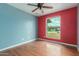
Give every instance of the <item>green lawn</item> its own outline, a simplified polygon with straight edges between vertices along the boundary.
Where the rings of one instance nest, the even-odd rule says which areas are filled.
[[[48,38],[52,38],[60,40],[60,32],[58,33],[54,31],[55,32],[48,32],[47,35]]]

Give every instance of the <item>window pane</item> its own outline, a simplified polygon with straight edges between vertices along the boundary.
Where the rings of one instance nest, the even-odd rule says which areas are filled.
[[[59,17],[55,17],[47,19],[47,37],[50,38],[60,39],[60,17],[58,16]]]

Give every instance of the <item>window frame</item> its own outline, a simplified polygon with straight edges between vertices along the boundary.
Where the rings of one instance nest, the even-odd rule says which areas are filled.
[[[54,38],[50,38],[48,39],[53,39],[60,40],[61,38],[61,16],[56,16],[52,17],[48,17],[46,18],[46,22],[45,26],[46,24],[45,29],[46,27],[45,34],[46,38],[48,38],[47,35],[47,30],[48,32],[47,27],[47,20],[50,19],[57,17],[60,17],[60,38],[58,39]]]

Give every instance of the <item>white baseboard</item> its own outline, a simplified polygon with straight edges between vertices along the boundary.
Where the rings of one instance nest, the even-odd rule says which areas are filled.
[[[35,41],[35,39],[34,39],[24,42],[13,45],[5,48],[1,49],[0,50],[1,51],[7,50],[18,46],[29,43],[30,42]]]
[[[77,45],[69,44],[60,42],[58,43],[70,46],[77,47]]]
[[[51,41],[46,39],[42,39],[48,41],[55,43],[66,45],[70,46],[77,47],[77,45],[69,44],[61,42],[55,41]]]

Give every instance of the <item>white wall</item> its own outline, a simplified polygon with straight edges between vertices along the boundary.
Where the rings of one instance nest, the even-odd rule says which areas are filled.
[[[79,50],[79,5],[78,3],[78,7],[77,18],[78,18],[77,21],[77,29],[78,27],[77,32],[77,37],[78,43],[77,41],[78,45],[78,52]]]

